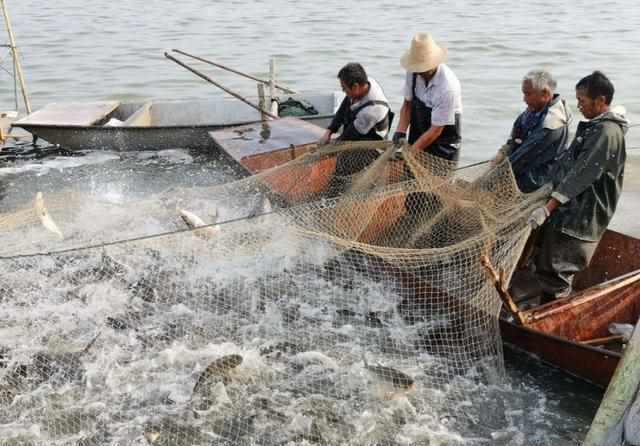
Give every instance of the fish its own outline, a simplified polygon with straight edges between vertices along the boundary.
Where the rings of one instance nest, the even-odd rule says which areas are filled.
[[[219,226],[208,226],[200,217],[189,211],[183,209],[179,209],[180,216],[186,225],[191,229],[195,229],[206,225],[206,227],[193,231],[194,235],[202,239],[207,240],[217,236],[220,230]],[[213,215],[213,219],[212,223],[216,223],[218,218],[217,208]]]
[[[53,353],[46,351],[39,351],[33,355],[29,364],[17,364],[5,375],[4,379],[11,389],[17,393],[25,392],[46,383],[58,387],[71,382],[79,382],[85,379],[85,369],[81,360],[83,355],[87,353],[101,335],[100,330],[83,349],[75,352]]]
[[[11,405],[16,395],[15,390],[11,386],[7,385],[0,385],[0,406],[7,406]]]
[[[367,363],[366,359],[363,354],[364,368],[383,381],[390,383],[393,387],[404,390],[415,390],[415,380],[405,373],[390,367],[378,365],[371,365]]]
[[[211,444],[212,438],[197,427],[193,426],[186,420],[173,417],[166,417],[158,421],[146,423],[143,428],[143,435],[148,444],[154,446],[202,446]]]
[[[192,395],[198,394],[202,389],[204,387],[213,382],[218,380],[217,378],[221,379],[224,384],[228,384],[231,380],[229,373],[243,362],[243,356],[236,354],[232,354],[223,356],[215,360],[207,366],[207,367],[200,375],[193,389]]]
[[[306,351],[297,354],[292,357],[291,360],[292,365],[301,370],[308,366],[314,365],[323,367],[329,369],[338,370],[338,365],[336,361],[322,353],[317,351]]]
[[[287,341],[282,341],[273,344],[269,344],[265,346],[260,349],[260,355],[265,356],[274,353],[278,356],[283,353],[286,354],[297,354],[306,350],[303,346]]]
[[[35,200],[35,210],[42,223],[45,228],[54,234],[58,236],[61,240],[64,239],[63,234],[57,225],[48,212],[44,204],[43,194],[40,190],[36,195]]]

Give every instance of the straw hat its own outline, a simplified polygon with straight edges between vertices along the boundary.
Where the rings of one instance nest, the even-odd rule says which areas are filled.
[[[446,48],[439,47],[429,33],[416,33],[412,40],[410,49],[401,57],[400,62],[403,68],[410,72],[420,73],[431,70],[436,67],[446,59],[447,52]]]

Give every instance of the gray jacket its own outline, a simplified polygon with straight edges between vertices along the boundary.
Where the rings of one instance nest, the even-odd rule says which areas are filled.
[[[509,158],[514,175],[520,190],[526,193],[533,192],[551,180],[556,160],[565,149],[568,141],[569,133],[568,126],[571,119],[571,112],[563,99],[557,93],[541,113],[536,122],[527,126],[527,111],[520,114],[514,123],[511,133],[511,137],[503,149]]]
[[[549,223],[558,230],[568,235],[584,241],[598,241],[606,229],[614,213],[622,190],[624,167],[626,157],[624,136],[628,128],[628,122],[624,116],[613,111],[609,111],[589,121],[584,121],[579,123],[574,140],[558,161],[557,168],[554,177],[554,189],[552,196],[562,203],[551,216]]]

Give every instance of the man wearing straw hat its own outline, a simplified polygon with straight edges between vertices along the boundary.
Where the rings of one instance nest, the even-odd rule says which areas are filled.
[[[446,59],[447,51],[436,43],[429,33],[417,33],[412,39],[410,49],[401,57],[401,65],[407,70],[404,92],[404,100],[400,112],[399,124],[392,140],[397,144],[402,144],[406,141],[407,129],[409,129],[408,142],[412,151],[428,153],[452,161],[458,161],[461,141],[461,121],[462,107],[460,82],[451,69],[443,63]]]

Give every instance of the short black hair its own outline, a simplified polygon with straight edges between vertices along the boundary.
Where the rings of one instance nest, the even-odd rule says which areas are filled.
[[[601,72],[596,70],[591,74],[583,78],[576,84],[575,89],[579,89],[584,90],[589,98],[595,99],[599,96],[604,96],[606,104],[610,106],[614,93],[614,87],[610,80]]]
[[[339,70],[337,77],[349,88],[356,84],[365,84],[369,81],[367,75],[361,64],[352,62],[347,64]]]

